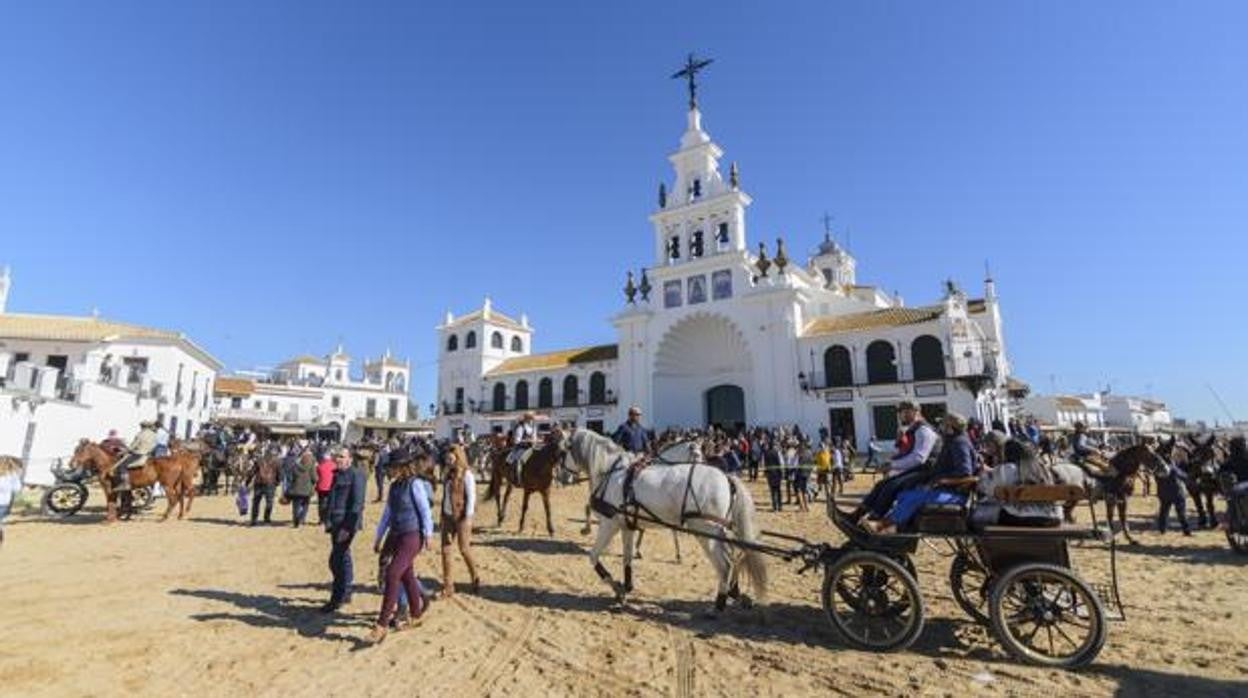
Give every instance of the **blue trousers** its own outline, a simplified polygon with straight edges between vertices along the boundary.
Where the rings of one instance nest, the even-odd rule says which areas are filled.
[[[353,581],[353,566],[350,548],[354,533],[346,537],[345,541],[337,541],[337,531],[332,531],[331,535],[335,536],[332,540],[331,552],[329,558],[329,565],[332,577],[331,598],[331,603],[344,603],[350,598]]]
[[[885,478],[875,485],[862,501],[862,505],[873,518],[882,519],[893,506],[895,499],[905,490],[915,488],[929,477],[923,468],[916,468],[895,476]]]
[[[944,505],[965,503],[965,496],[957,493],[947,491],[923,488],[905,490],[898,495],[892,509],[886,517],[899,528],[910,522],[926,504],[937,504]]]

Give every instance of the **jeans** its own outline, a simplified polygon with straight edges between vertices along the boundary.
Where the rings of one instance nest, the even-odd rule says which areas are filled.
[[[328,493],[323,493],[319,492],[316,494],[317,500],[317,508],[318,524],[323,526],[327,517],[328,503]]]
[[[1160,507],[1158,515],[1158,532],[1165,532],[1168,528],[1169,511],[1173,508],[1180,525],[1183,532],[1190,532],[1190,525],[1186,515],[1186,497],[1178,497],[1177,499],[1169,500],[1164,499],[1160,501]]]
[[[265,523],[270,523],[274,501],[275,491],[275,485],[269,485],[255,484],[252,499],[251,524],[256,524],[259,513],[259,506],[262,499],[265,503],[264,519]]]
[[[305,522],[309,507],[310,498],[307,496],[293,496],[289,496],[291,504],[293,526],[297,528]]]
[[[332,541],[331,552],[329,558],[329,565],[332,577],[331,595],[330,603],[345,603],[350,599],[353,580],[353,565],[350,546],[355,532],[349,532],[341,542],[338,538],[339,534],[343,532],[341,528],[331,531]]]
[[[879,519],[884,517],[892,507],[894,501],[903,490],[912,489],[921,484],[928,476],[922,468],[917,468],[898,475],[886,478],[875,485],[862,502],[862,506],[875,518]]]
[[[777,468],[767,468],[765,473],[769,489],[772,508],[773,511],[778,511],[782,508],[781,497],[782,472]]]
[[[923,488],[905,490],[897,496],[895,505],[888,514],[888,518],[899,528],[908,523],[926,504],[935,504],[944,505],[965,503],[966,499],[963,495],[953,492]]]

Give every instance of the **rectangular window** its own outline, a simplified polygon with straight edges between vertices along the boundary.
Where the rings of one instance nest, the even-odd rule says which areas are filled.
[[[331,399],[331,406],[334,410],[340,408],[341,401],[339,396],[333,396]]]
[[[398,399],[389,399],[388,420],[394,421],[398,419]]]
[[[185,429],[185,439],[190,440],[193,435],[193,421],[188,419]]]
[[[455,414],[462,414],[464,410],[464,389],[460,387],[455,389],[455,401],[454,408]]]
[[[169,433],[175,437],[177,433],[178,420],[177,416],[171,416],[169,422]]]
[[[376,416],[376,400],[372,398],[368,398],[366,402],[366,406],[365,411],[366,417],[372,418]]]
[[[231,409],[241,409],[242,399],[239,397],[233,397],[230,401],[230,405]]]
[[[720,270],[712,273],[712,296],[713,300],[720,300],[732,298],[732,274],[731,270]]]
[[[278,406],[276,401],[268,401],[268,410],[271,414],[277,412]]]
[[[938,425],[948,412],[947,407],[947,403],[924,403],[920,405],[920,411],[924,418],[929,424]]]
[[[872,407],[873,429],[873,438],[882,441],[894,441],[898,435],[898,424],[897,411],[895,405],[877,405]]]
[[[688,303],[691,305],[703,303],[707,301],[706,286],[706,277],[703,275],[698,275],[688,278]]]
[[[664,304],[665,308],[672,308],[682,306],[682,284],[680,280],[671,280],[664,283]]]

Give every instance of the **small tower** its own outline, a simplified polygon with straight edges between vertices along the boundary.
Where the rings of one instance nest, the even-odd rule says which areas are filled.
[[[8,293],[11,285],[11,274],[8,266],[0,267],[0,314],[3,314],[6,310]]]
[[[327,357],[328,372],[327,370],[326,384],[344,384],[350,382],[350,358],[345,352],[342,344],[340,342],[333,353]]]
[[[853,286],[856,282],[856,260],[833,240],[829,231],[825,231],[825,237],[813,253],[807,265],[812,273],[822,276],[825,286],[832,289],[837,289],[848,286]]]

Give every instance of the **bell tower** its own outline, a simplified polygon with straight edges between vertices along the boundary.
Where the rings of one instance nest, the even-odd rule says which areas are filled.
[[[751,203],[750,197],[740,190],[738,168],[733,162],[726,181],[719,167],[723,152],[703,129],[697,101],[697,74],[713,61],[709,59],[700,60],[690,55],[683,69],[671,77],[688,80],[689,99],[685,130],[681,137],[678,150],[667,157],[674,169],[674,180],[670,190],[664,182],[659,189],[658,208],[650,217],[654,232],[654,267],[670,266],[717,254],[746,250],[744,209]]]

